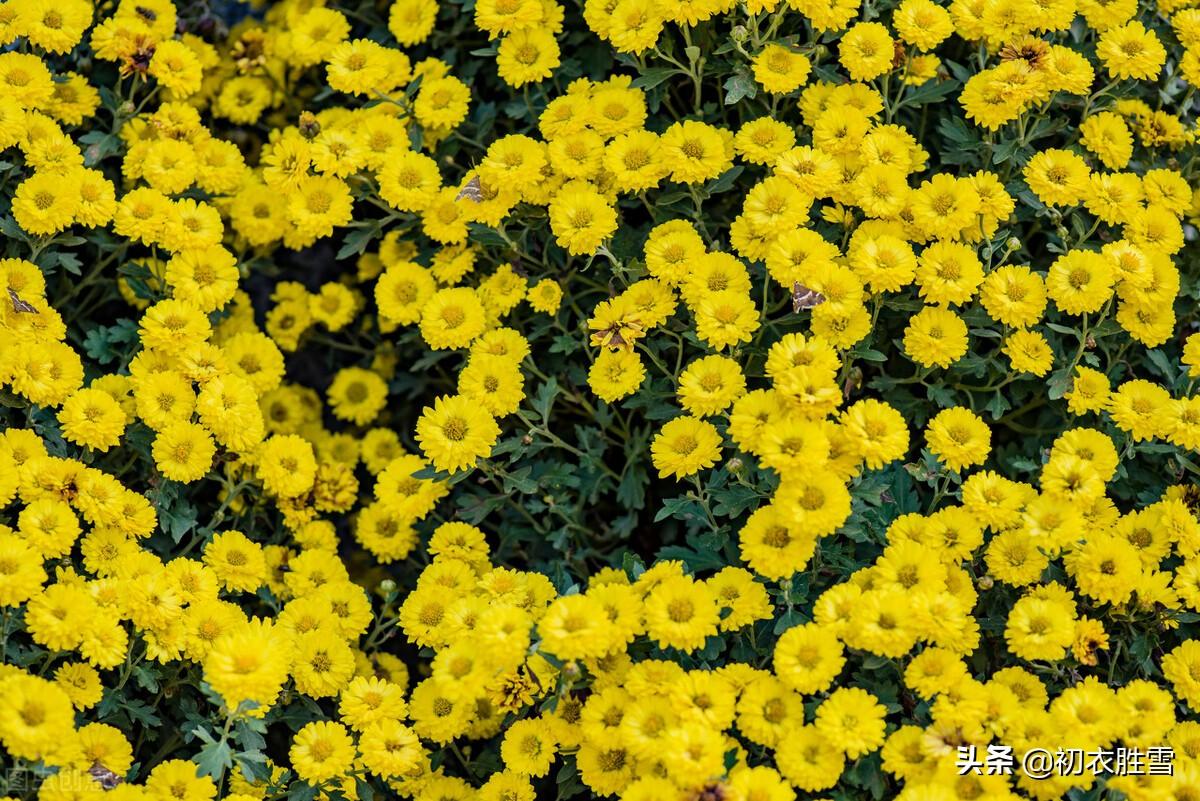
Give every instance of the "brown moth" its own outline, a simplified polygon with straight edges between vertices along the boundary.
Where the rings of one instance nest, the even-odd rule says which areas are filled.
[[[455,200],[468,199],[476,203],[482,202],[483,198],[481,184],[479,177],[475,176],[470,179],[459,192],[456,196]]]
[[[37,313],[37,309],[32,305],[20,298],[16,291],[8,287],[8,294],[14,310],[19,313]]]
[[[590,340],[593,345],[599,347],[614,347],[630,349],[633,341],[644,332],[643,327],[638,322],[628,320],[614,322],[610,325],[592,333]]]
[[[106,791],[111,790],[123,782],[123,778],[107,768],[99,762],[94,762],[88,772],[89,776],[100,785],[102,789]]]
[[[620,332],[620,324],[609,327],[599,332],[593,336],[593,340],[598,340],[601,344],[621,346],[628,344],[622,336]]]
[[[798,312],[802,310],[809,310],[822,303],[826,300],[825,296],[816,290],[795,281],[792,293],[793,311]]]

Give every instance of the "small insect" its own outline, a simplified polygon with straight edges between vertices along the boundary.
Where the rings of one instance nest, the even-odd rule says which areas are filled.
[[[594,346],[611,346],[622,347],[628,344],[620,332],[621,325],[617,324],[592,334],[591,341]]]
[[[474,176],[459,192],[456,196],[455,201],[465,198],[477,203],[482,202],[483,198],[481,183],[478,176]]]
[[[147,21],[150,22],[155,22],[157,19],[157,13],[153,10],[144,6],[139,6],[134,7],[137,14]]]
[[[1200,512],[1200,488],[1193,485],[1184,485],[1181,499],[1192,513]]]
[[[154,47],[148,48],[140,48],[134,51],[130,59],[132,67],[139,72],[144,72],[148,70],[154,51]]]
[[[725,801],[727,794],[723,785],[719,784],[709,784],[697,791],[693,798],[697,801]]]
[[[1008,44],[1003,47],[999,54],[1002,61],[1022,60],[1027,62],[1031,68],[1037,68],[1043,65],[1050,54],[1050,47],[1045,41],[1032,39],[1018,44]]]
[[[793,311],[798,312],[802,310],[809,310],[822,303],[826,300],[825,296],[818,291],[795,281],[792,293]]]
[[[125,54],[123,55],[120,69],[122,77],[127,77],[134,74],[145,75],[155,52],[156,42],[147,35],[141,34],[135,34]]]
[[[100,785],[102,789],[106,791],[111,790],[123,782],[123,778],[107,768],[99,762],[94,762],[88,772],[90,777]]]
[[[632,350],[634,342],[644,334],[644,327],[635,320],[626,319],[617,321],[601,329],[594,331],[590,337],[591,344],[596,347],[606,347],[623,349],[627,351]]]
[[[11,288],[8,288],[8,294],[14,311],[20,313],[37,313],[37,309],[32,305],[20,298],[17,292]]]

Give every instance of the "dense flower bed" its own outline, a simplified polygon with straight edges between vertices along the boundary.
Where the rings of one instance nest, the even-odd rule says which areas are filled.
[[[167,0],[5,0],[0,3],[0,426],[0,794],[44,801],[313,801],[318,798],[519,801],[616,796],[627,801],[711,800],[1200,799],[1200,458],[1200,434],[1195,87],[1200,84],[1200,8],[1191,0],[585,0],[286,1],[233,10]],[[1173,748],[1173,776],[1104,767],[1032,776],[1019,757],[1034,749],[1099,750]],[[964,771],[961,752],[1006,745],[1019,756],[1013,775]]]

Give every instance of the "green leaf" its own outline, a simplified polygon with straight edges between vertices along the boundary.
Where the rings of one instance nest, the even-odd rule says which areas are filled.
[[[621,477],[617,490],[617,500],[623,508],[637,510],[644,508],[645,504],[645,490],[650,478],[640,461],[631,461]]]
[[[970,69],[954,60],[946,59],[943,63],[954,77],[962,83],[966,83],[974,74]]]
[[[739,165],[731,168],[705,186],[705,191],[710,195],[719,194],[728,191],[733,188],[736,180],[745,169]]]
[[[57,252],[55,255],[58,263],[65,271],[73,275],[78,276],[82,276],[81,263],[77,256],[68,252]]]
[[[158,679],[155,671],[145,664],[141,664],[133,669],[133,676],[139,686],[143,689],[151,693],[157,693],[159,688]]]
[[[803,615],[796,609],[791,609],[777,617],[772,628],[774,634],[779,635],[788,629],[802,624],[806,621]]]
[[[244,752],[254,752],[265,748],[267,744],[264,735],[267,730],[265,723],[261,719],[251,718],[244,718],[236,723],[234,730],[236,742],[241,746]]]
[[[471,223],[468,227],[472,241],[485,246],[507,249],[510,247],[508,243],[498,231],[486,225],[479,223]]]
[[[908,106],[917,107],[943,99],[957,90],[962,85],[956,80],[948,80],[938,81],[930,80],[923,84],[914,91],[906,95],[901,102],[901,106]]]
[[[161,723],[160,718],[154,714],[153,708],[144,702],[136,699],[120,697],[116,695],[110,695],[106,690],[105,701],[109,701],[108,705],[111,710],[101,711],[101,718],[119,717],[118,713],[123,713],[132,722],[149,727],[158,727]],[[101,707],[105,706],[104,701],[102,701]]]
[[[0,391],[0,405],[8,408],[23,409],[30,405],[21,397],[6,391]]]
[[[371,242],[381,234],[381,227],[377,224],[353,229],[345,236],[344,243],[335,256],[336,260],[343,260],[364,253]]]
[[[1015,138],[1003,140],[993,151],[991,160],[993,165],[999,165],[1013,158],[1020,146],[1020,142]]]
[[[886,354],[871,348],[865,348],[858,350],[853,351],[853,355],[858,358],[871,362],[881,363],[887,360]]]
[[[1153,656],[1154,641],[1150,634],[1142,633],[1135,637],[1129,647],[1130,655],[1135,658],[1143,675],[1152,675],[1155,671]]]
[[[111,326],[101,326],[88,329],[84,339],[84,348],[89,358],[101,364],[109,364],[125,354],[126,349],[117,346],[129,345],[138,341],[138,326],[136,322],[123,318]]]
[[[724,489],[710,492],[714,502],[712,511],[715,516],[726,517],[735,517],[759,505],[761,498],[759,493],[752,487],[736,484]]]
[[[99,130],[94,130],[79,136],[79,143],[84,145],[84,160],[85,166],[92,167],[107,158],[120,152],[122,148],[122,140],[118,135]]]
[[[939,134],[947,140],[950,146],[945,148],[940,156],[943,163],[958,165],[975,165],[979,164],[978,150],[982,146],[978,136],[961,117],[949,116],[942,119],[937,128]]]
[[[266,754],[260,750],[238,752],[234,756],[234,761],[247,781],[254,783],[263,782],[270,778],[271,772],[270,761]]]
[[[627,550],[622,557],[622,568],[631,581],[635,581],[639,577],[646,571],[646,567],[640,556]]]
[[[1167,380],[1168,384],[1173,384],[1175,380],[1175,368],[1171,361],[1161,349],[1155,348],[1146,351],[1147,357],[1158,373]]]
[[[734,105],[744,98],[753,99],[757,94],[757,84],[749,74],[739,72],[730,76],[724,83],[725,94],[724,105]]]
[[[218,780],[233,763],[233,754],[229,745],[225,740],[208,743],[191,759],[198,765],[198,775],[206,775]]]
[[[28,242],[28,236],[19,226],[10,214],[0,218],[0,232],[7,238],[15,240]]]
[[[533,408],[544,422],[549,422],[551,409],[555,399],[559,393],[559,386],[556,378],[552,376],[543,384],[539,388],[532,402]]]
[[[659,85],[667,80],[675,74],[685,74],[676,68],[650,68],[646,70],[637,78],[631,82],[632,88],[645,89],[649,89]]]
[[[1089,331],[1090,334],[1094,339],[1098,339],[1120,333],[1125,333],[1122,327],[1115,319],[1106,319],[1094,328]]]
[[[155,278],[150,271],[144,264],[135,261],[125,263],[118,268],[118,273],[126,277],[126,281],[137,298],[154,302],[158,300],[162,293],[162,285],[159,279]],[[154,288],[149,284],[154,281]]]
[[[884,773],[881,767],[881,758],[877,751],[868,756],[858,760],[846,774],[846,781],[853,786],[863,789],[876,801],[884,797],[886,790],[883,777]]]
[[[571,335],[558,335],[553,338],[552,343],[549,349],[549,353],[569,355],[579,350],[583,347],[579,338]]]
[[[993,420],[999,419],[1011,406],[1005,395],[1001,392],[993,392],[989,401],[984,408],[989,412]]]
[[[659,560],[680,560],[693,572],[699,572],[709,570],[719,570],[726,565],[725,559],[719,554],[698,550],[684,546],[668,546],[659,550],[656,555]]]
[[[502,485],[506,493],[532,494],[537,492],[539,483],[529,477],[533,467],[526,465],[515,471],[503,475]]]
[[[1072,375],[1071,371],[1064,367],[1052,373],[1047,383],[1047,394],[1050,400],[1057,400],[1063,397],[1070,388],[1072,383]]]
[[[667,499],[657,513],[654,519],[656,523],[672,517],[683,520],[698,519],[703,518],[703,508],[694,497],[681,496],[675,498]]]
[[[295,781],[289,786],[288,801],[314,801],[317,795],[319,788],[302,781]]]
[[[941,408],[949,408],[956,405],[956,398],[953,390],[941,384],[931,384],[927,389],[927,394],[930,400],[936,404]]]
[[[854,497],[859,498],[871,505],[879,507],[889,495],[890,487],[890,478],[883,473],[868,473],[851,489]]]
[[[180,543],[185,535],[192,531],[198,521],[198,512],[195,506],[186,500],[174,503],[169,509],[159,509],[162,528],[169,533],[176,544]]]
[[[580,779],[574,756],[569,755],[564,757],[563,764],[556,775],[555,780],[557,790],[556,799],[561,801],[583,793],[586,789]]]

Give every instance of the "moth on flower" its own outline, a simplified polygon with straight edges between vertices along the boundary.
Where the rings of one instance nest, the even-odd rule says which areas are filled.
[[[590,341],[593,346],[612,349],[632,350],[636,341],[647,334],[639,313],[630,309],[626,296],[619,296],[598,304],[588,324],[588,328],[591,332]]]

